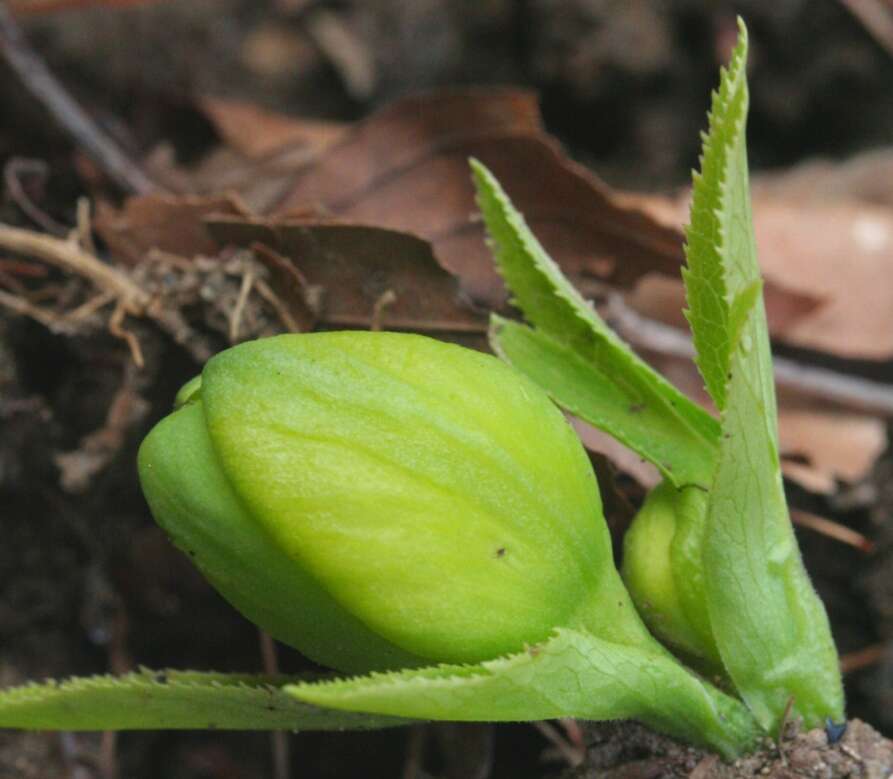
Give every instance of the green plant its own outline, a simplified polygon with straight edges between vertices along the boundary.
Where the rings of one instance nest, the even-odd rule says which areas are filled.
[[[774,733],[791,711],[810,727],[843,718],[843,697],[837,657],[824,609],[805,573],[787,513],[778,452],[776,407],[770,349],[751,218],[745,134],[748,99],[746,76],[747,36],[742,22],[739,41],[712,105],[699,174],[695,174],[690,226],[686,229],[686,267],[683,271],[698,367],[721,417],[719,423],[676,391],[625,346],[560,274],[486,170],[476,167],[482,209],[494,241],[498,263],[517,304],[534,328],[494,317],[490,340],[497,353],[548,391],[558,404],[619,439],[661,470],[664,480],[637,518],[625,545],[625,572],[638,606],[654,631],[701,667],[725,675],[764,729]]]
[[[213,358],[178,395],[176,410],[149,434],[140,452],[140,477],[154,516],[224,595],[251,620],[323,664],[360,676],[321,681],[187,672],[150,672],[29,686],[0,693],[0,726],[76,729],[203,727],[250,729],[364,728],[403,724],[414,719],[513,721],[569,716],[593,719],[638,718],[656,728],[732,757],[755,746],[763,732],[775,732],[789,709],[811,725],[844,718],[840,678],[824,611],[805,576],[786,512],[778,461],[771,363],[751,228],[744,135],[746,34],[742,24],[740,43],[714,99],[688,235],[686,287],[700,370],[722,417],[719,423],[684,397],[629,350],[560,274],[485,167],[472,163],[480,203],[501,273],[531,326],[493,317],[490,342],[512,369],[488,356],[416,336],[381,333],[333,333],[279,337],[237,346]],[[665,481],[648,499],[627,539],[624,572],[633,600],[614,567],[596,485],[582,446],[546,396],[613,435],[661,468]],[[650,628],[693,667],[716,675],[723,691],[687,667],[651,635],[633,604],[634,600]]]

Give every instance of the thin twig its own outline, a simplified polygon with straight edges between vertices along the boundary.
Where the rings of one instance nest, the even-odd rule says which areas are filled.
[[[773,359],[776,385],[795,391],[799,394],[837,403],[844,407],[862,412],[889,417],[893,416],[893,387],[863,378],[844,375],[828,369],[804,365],[782,357],[777,357]],[[691,359],[695,353],[691,338],[681,330],[641,315],[626,304],[619,294],[609,294],[606,314],[620,335],[632,345],[669,356]]]
[[[252,269],[249,265],[243,274],[239,291],[236,302],[232,311],[229,322],[229,336],[230,342],[234,343],[238,340],[242,317],[247,300],[253,286],[255,277]]]
[[[126,275],[113,267],[104,263],[81,249],[72,242],[33,232],[0,224],[0,248],[36,258],[68,271],[89,279],[102,290],[112,292],[123,301],[128,313],[140,313],[149,302],[149,296]]]
[[[864,535],[841,524],[815,514],[797,509],[792,509],[790,513],[791,519],[794,524],[807,528],[840,542],[858,549],[867,554],[871,554],[875,548],[875,544]]]
[[[271,745],[273,765],[273,779],[289,779],[290,773],[290,751],[286,733],[282,731],[274,731],[271,735]],[[263,630],[259,630],[260,647],[264,672],[273,676],[279,673],[278,655],[276,650],[276,646],[271,636]]]
[[[374,304],[370,324],[370,330],[374,332],[381,331],[383,324],[383,313],[386,308],[396,302],[397,296],[395,292],[391,289],[387,289],[384,293],[381,294]]]
[[[44,326],[52,332],[59,334],[69,334],[73,331],[70,324],[53,312],[35,305],[16,295],[0,290],[0,305],[20,315],[30,317]]]
[[[140,345],[134,334],[123,327],[124,318],[128,314],[143,315],[150,301],[149,296],[126,275],[85,252],[72,242],[0,224],[0,247],[38,258],[90,280],[104,292],[112,294],[118,302],[109,322],[109,330],[113,336],[123,339],[127,343],[136,366],[143,367],[144,361]],[[1,304],[37,320],[52,330],[58,331],[66,326],[64,319],[48,313],[17,297],[4,294],[0,299]]]
[[[544,721],[536,721],[531,724],[537,730],[552,744],[553,744],[570,767],[577,767],[582,763],[585,757],[585,750],[579,748],[573,745],[566,739],[561,734],[552,724]]]
[[[107,7],[125,7],[158,2],[158,0],[28,0],[24,2],[20,1],[12,4],[16,14],[33,16],[65,11],[77,10],[100,6]]]
[[[0,284],[23,298],[28,297],[28,288],[14,275],[7,272],[4,268],[2,263],[0,263]]]
[[[419,779],[422,775],[422,766],[425,750],[425,745],[427,733],[427,729],[425,725],[414,725],[409,728],[406,743],[406,755],[401,776],[404,779]]]
[[[6,163],[3,170],[4,185],[8,194],[24,214],[45,231],[58,237],[64,237],[67,233],[67,228],[58,222],[38,207],[30,198],[26,192],[21,180],[22,175],[46,177],[48,170],[47,164],[42,160],[19,157],[12,157]]]
[[[101,736],[99,762],[103,779],[118,779],[119,775],[117,753],[117,731],[104,731]]]
[[[304,22],[304,29],[313,42],[328,59],[344,83],[346,89],[353,98],[360,100],[367,100],[374,91],[376,78],[374,57],[362,40],[343,22],[341,16],[327,9],[320,8],[308,15]]]
[[[134,334],[123,327],[123,322],[127,312],[125,303],[120,299],[113,312],[108,324],[109,332],[115,337],[124,340],[130,350],[133,361],[140,368],[144,367],[145,363],[141,347],[138,340]]]
[[[115,184],[126,193],[145,194],[160,189],[122,148],[90,118],[49,70],[43,61],[27,42],[19,26],[4,2],[0,1],[0,58],[5,60],[31,94],[49,111],[55,120],[96,162]]]
[[[115,300],[114,294],[110,292],[100,292],[100,293],[64,315],[65,320],[73,322],[78,322],[91,316],[101,309]]]
[[[881,662],[890,651],[886,644],[878,643],[843,655],[840,659],[840,664],[841,672],[845,674],[866,668]]]
[[[786,703],[776,737],[776,747],[782,762],[786,764],[786,757],[784,753],[784,742],[789,735],[788,731],[790,726],[792,725],[791,718],[796,699],[794,695],[790,695]]]
[[[286,305],[282,300],[263,279],[259,278],[255,282],[255,287],[258,293],[273,309],[283,326],[288,332],[295,333],[301,332],[301,328],[292,316]]]
[[[568,741],[574,748],[584,752],[586,748],[584,734],[577,719],[566,717],[558,721]]]
[[[97,251],[92,234],[92,226],[91,207],[89,199],[85,197],[80,197],[77,201],[76,215],[77,223],[77,228],[76,233],[80,247],[89,253],[95,255]]]

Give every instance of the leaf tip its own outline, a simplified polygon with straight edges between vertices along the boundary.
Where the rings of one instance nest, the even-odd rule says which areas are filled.
[[[495,176],[492,173],[480,160],[473,156],[468,158],[468,163],[472,173],[472,179],[478,192],[486,186],[491,187],[498,186]]]

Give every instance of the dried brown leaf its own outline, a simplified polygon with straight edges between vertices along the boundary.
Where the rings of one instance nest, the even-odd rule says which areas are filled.
[[[294,263],[309,286],[320,290],[319,319],[329,327],[368,327],[382,295],[390,290],[396,299],[380,312],[383,326],[390,329],[406,329],[445,333],[484,332],[487,318],[464,301],[455,279],[437,263],[427,242],[411,235],[375,227],[298,221],[271,223],[234,218],[216,217],[208,220],[209,232],[222,244],[245,246],[263,244]]]
[[[468,157],[480,157],[499,176],[544,243],[584,292],[605,281],[628,284],[649,271],[677,274],[681,258],[680,230],[662,226],[639,209],[616,204],[613,191],[585,169],[571,162],[543,130],[535,97],[524,91],[493,88],[429,93],[397,101],[349,130],[308,164],[288,154],[264,160],[250,186],[255,195],[259,179],[273,182],[255,202],[263,202],[281,186],[283,171],[300,167],[285,195],[263,223],[246,215],[241,204],[226,197],[133,198],[119,212],[104,206],[95,223],[115,255],[135,263],[153,248],[186,257],[213,253],[225,242],[247,247],[256,242],[289,259],[325,297],[320,316],[327,325],[367,326],[382,295],[389,291],[397,299],[381,310],[383,325],[443,332],[481,332],[484,317],[467,306],[450,275],[458,278],[465,298],[487,308],[503,307],[506,295],[484,241],[468,169]],[[299,120],[274,116],[244,104],[210,103],[225,136],[235,126],[239,135],[252,117],[286,134]],[[213,242],[201,221],[215,210],[227,217],[213,219]]]
[[[882,148],[861,153],[843,161],[820,159],[808,160],[788,169],[755,175],[752,184],[752,190],[756,199],[768,198],[795,204],[852,204],[856,202],[889,206],[893,205],[893,148]]]
[[[675,228],[663,226],[637,208],[618,205],[610,188],[584,168],[570,161],[553,139],[543,132],[535,100],[529,93],[510,90],[476,90],[464,92],[433,93],[398,101],[359,124],[297,176],[290,193],[272,213],[276,218],[299,212],[411,233],[430,241],[439,263],[460,278],[464,289],[478,303],[495,308],[503,306],[505,294],[484,241],[468,170],[468,157],[477,157],[492,169],[545,246],[575,281],[594,279],[628,285],[649,270],[677,274],[681,260],[681,233]]]
[[[212,97],[206,97],[199,100],[199,107],[212,123],[224,142],[243,156],[250,159],[261,159],[280,152],[297,147],[307,152],[318,153],[341,137],[345,130],[345,125],[335,122],[300,118],[289,116],[268,110],[249,102]]]
[[[790,344],[853,359],[882,360],[893,358],[893,216],[888,209],[836,196],[801,200],[789,199],[787,195],[762,194],[757,189],[752,206],[761,268],[766,281],[767,310],[773,337]],[[681,284],[676,286],[675,300],[669,292],[671,286],[663,281],[645,291],[637,291],[634,307],[648,315],[678,323],[678,312],[681,307]],[[638,204],[654,218],[668,225],[681,225],[687,218],[687,194],[674,199],[623,194],[623,202]]]
[[[117,259],[136,264],[152,249],[188,257],[215,254],[218,248],[207,232],[202,219],[213,212],[239,216],[247,216],[247,210],[235,196],[225,194],[213,196],[183,196],[149,195],[128,198],[121,210],[100,201],[94,219],[94,227]]]
[[[807,295],[825,299],[825,303],[778,334],[785,342],[850,358],[880,360],[893,358],[893,216],[885,209],[858,205],[801,205],[765,199],[755,203],[755,224],[762,268],[767,277]]]
[[[824,409],[796,409],[783,407],[779,416],[780,445],[784,471],[787,475],[813,491],[824,493],[836,492],[838,482],[856,483],[867,477],[874,463],[886,448],[887,436],[884,422],[876,418],[858,414],[835,412]]]

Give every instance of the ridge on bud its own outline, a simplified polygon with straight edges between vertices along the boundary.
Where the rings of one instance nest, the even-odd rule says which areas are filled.
[[[545,639],[555,627],[576,627],[613,617],[603,611],[604,593],[620,591],[598,491],[588,458],[573,430],[541,389],[494,357],[420,336],[390,333],[336,332],[280,336],[239,345],[215,356],[178,396],[178,408],[155,427],[139,450],[141,483],[155,518],[215,586],[245,616],[318,662],[349,672],[490,659]]]

